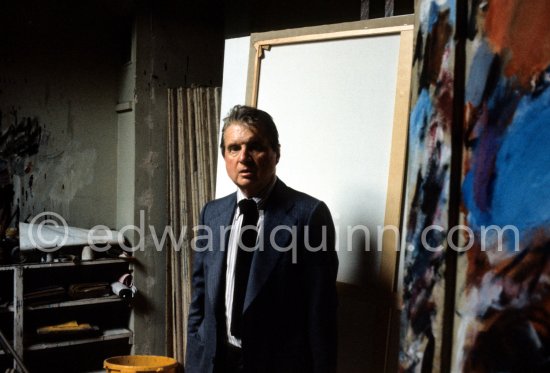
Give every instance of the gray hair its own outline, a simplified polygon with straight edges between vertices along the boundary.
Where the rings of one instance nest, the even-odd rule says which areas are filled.
[[[223,120],[223,126],[221,135],[220,148],[223,157],[225,148],[224,137],[225,131],[231,124],[240,123],[258,130],[264,135],[266,136],[272,149],[279,155],[280,150],[279,137],[278,131],[272,117],[266,112],[259,109],[243,105],[237,105],[232,108],[228,114]]]

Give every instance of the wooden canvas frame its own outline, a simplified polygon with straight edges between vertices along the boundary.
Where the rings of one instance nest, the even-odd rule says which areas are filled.
[[[262,33],[251,35],[251,45],[249,57],[249,69],[247,83],[247,105],[257,106],[260,85],[261,65],[267,50],[274,46],[353,38],[363,38],[399,34],[400,40],[395,99],[390,160],[384,222],[385,226],[398,226],[401,233],[402,211],[406,165],[406,156],[413,53],[414,19],[411,15],[384,19],[308,28]],[[384,288],[384,293],[393,295],[393,299],[383,300],[387,311],[383,325],[385,327],[386,339],[383,352],[383,361],[378,363],[379,371],[394,371],[396,367],[397,353],[398,317],[401,306],[398,288],[399,249],[400,245],[399,238],[390,232],[383,235],[379,282]]]

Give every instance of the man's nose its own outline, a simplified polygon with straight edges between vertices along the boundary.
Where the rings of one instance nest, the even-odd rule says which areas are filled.
[[[243,146],[239,155],[239,161],[242,162],[247,161],[251,159],[250,151],[249,151],[248,147],[244,146]]]

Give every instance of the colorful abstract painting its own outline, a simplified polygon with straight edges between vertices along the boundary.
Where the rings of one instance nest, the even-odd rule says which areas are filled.
[[[467,60],[465,99],[464,179],[462,188],[465,222],[471,231],[463,237],[465,250],[459,259],[459,281],[455,324],[453,372],[550,372],[550,0],[493,0],[487,1],[469,0]]]
[[[404,219],[404,267],[402,283],[402,298],[403,308],[401,316],[399,362],[399,371],[404,372],[418,372],[431,371],[432,366],[438,366],[442,337],[441,322],[444,298],[444,269],[448,223],[449,184],[451,153],[451,129],[453,114],[453,88],[455,11],[454,0],[421,0],[416,3],[417,21],[417,35],[415,43],[413,92],[409,131],[408,162]]]

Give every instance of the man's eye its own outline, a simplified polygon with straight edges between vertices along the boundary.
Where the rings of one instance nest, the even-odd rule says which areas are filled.
[[[227,150],[231,153],[235,153],[240,151],[240,146],[230,145]]]
[[[264,146],[261,145],[263,144],[257,143],[253,143],[248,146],[248,147],[250,151],[259,152],[263,151],[264,150]]]

